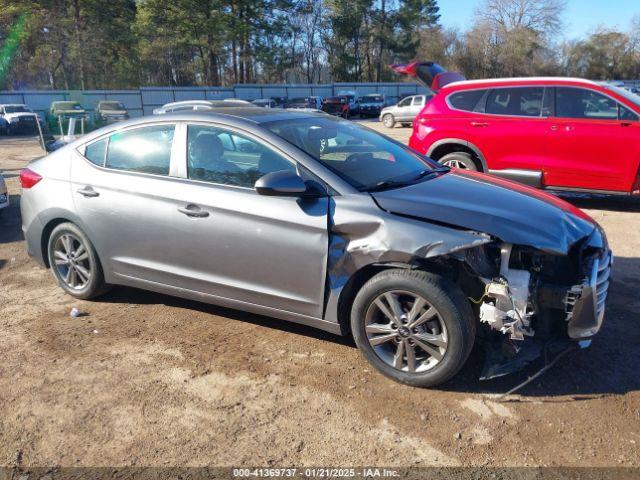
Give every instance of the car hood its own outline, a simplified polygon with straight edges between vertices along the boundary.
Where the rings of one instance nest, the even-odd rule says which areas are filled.
[[[581,210],[558,198],[535,189],[479,173],[456,170],[416,184],[401,188],[370,193],[382,209],[390,212],[486,233],[496,237],[505,242],[533,247],[554,254],[567,254],[572,245],[591,234],[596,227],[595,222]]]

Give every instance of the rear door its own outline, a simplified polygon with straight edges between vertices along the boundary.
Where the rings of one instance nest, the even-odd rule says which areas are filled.
[[[544,87],[540,86],[490,88],[479,106],[477,115],[467,120],[467,127],[470,136],[469,140],[481,150],[486,159],[489,169],[498,171],[513,170],[508,176],[517,179],[519,175],[524,175],[526,171],[537,172],[540,178],[543,167],[546,149],[545,140],[547,129],[547,122],[543,112]]]
[[[548,152],[545,162],[545,182],[548,186],[580,189],[610,191],[629,191],[640,154],[640,127],[637,115],[611,97],[591,89],[579,87],[559,87],[555,87],[555,115],[549,119]]]

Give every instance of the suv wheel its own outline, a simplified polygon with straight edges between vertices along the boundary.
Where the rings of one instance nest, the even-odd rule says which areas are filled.
[[[49,238],[48,247],[48,256],[51,269],[60,286],[71,296],[82,299],[90,299],[102,295],[110,288],[105,282],[101,265],[94,247],[82,230],[72,223],[63,223],[55,227]]]
[[[399,382],[420,387],[429,387],[441,384],[453,377],[463,366],[472,348],[475,337],[475,325],[472,312],[467,299],[456,286],[442,277],[424,271],[392,269],[384,271],[371,278],[359,291],[352,306],[351,317],[351,326],[355,342],[367,360],[383,374]]]
[[[465,152],[452,152],[442,157],[438,162],[442,164],[452,168],[456,168],[469,170],[474,171],[478,171],[478,167],[470,154]]]
[[[395,119],[392,114],[385,114],[382,119],[382,121],[385,127],[389,128],[393,128],[395,125]]]

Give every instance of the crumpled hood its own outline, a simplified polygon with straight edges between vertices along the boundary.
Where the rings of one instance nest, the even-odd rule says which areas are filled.
[[[479,173],[457,170],[426,181],[398,189],[376,192],[371,194],[380,207],[389,212],[448,224],[489,234],[509,243],[530,246],[550,253],[566,254],[574,243],[592,233],[596,227],[595,222],[581,210],[554,196],[529,187]]]

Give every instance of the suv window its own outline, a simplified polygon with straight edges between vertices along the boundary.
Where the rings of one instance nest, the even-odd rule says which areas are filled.
[[[616,101],[606,96],[594,91],[581,88],[561,87],[556,87],[556,116],[563,118],[607,119],[612,120],[618,119],[618,105]]]
[[[456,109],[466,111],[473,111],[478,103],[487,91],[485,90],[469,90],[467,91],[462,91],[451,94],[447,99],[450,106]]]
[[[196,125],[188,125],[188,134],[187,158],[188,162],[188,178],[222,184],[249,188],[253,188],[256,181],[265,174],[282,170],[296,171],[296,165],[260,143],[241,135],[213,127]]]
[[[638,121],[639,118],[637,114],[633,112],[626,107],[621,105],[619,105],[619,109],[618,118],[619,120],[634,121]]]
[[[121,170],[162,175],[169,175],[171,151],[175,127],[174,125],[157,125],[155,126],[143,127],[116,133],[109,137],[109,141],[106,158],[106,167]]]
[[[424,104],[424,96],[420,95],[422,96],[415,96],[412,104],[416,106],[419,106]]]
[[[522,116],[528,116],[537,117],[541,115],[544,88],[540,87],[516,87],[514,88],[498,88],[490,90],[487,100],[485,109],[485,113],[501,115]]]
[[[104,138],[104,139],[94,142],[86,146],[84,156],[92,163],[99,166],[104,166],[106,150],[107,150],[108,138]]]
[[[400,107],[405,107],[410,105],[414,97],[407,97],[403,99],[396,105]]]

